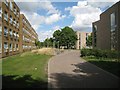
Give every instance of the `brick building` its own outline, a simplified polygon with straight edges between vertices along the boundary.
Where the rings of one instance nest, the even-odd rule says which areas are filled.
[[[93,42],[92,40],[93,44],[93,48],[103,49],[110,50],[116,50],[120,51],[120,1],[118,2],[109,8],[104,12],[100,15],[100,20],[95,22],[92,24],[93,28]]]
[[[0,57],[4,57],[20,53],[20,52],[27,51],[26,48],[28,49],[28,46],[30,51],[31,49],[35,48],[35,43],[34,45],[35,39],[38,39],[38,36],[34,29],[32,28],[28,20],[24,19],[27,21],[25,25],[23,25],[23,20],[21,20],[20,10],[18,6],[17,7],[16,3],[10,0],[9,1],[8,3],[6,0],[2,1],[4,2],[0,2]],[[27,28],[27,32],[28,31],[25,38],[23,38],[25,35],[25,29],[26,28]],[[30,33],[32,35],[27,35]],[[30,27],[28,30],[29,25]],[[22,15],[22,16],[26,17],[23,15]],[[26,27],[24,28],[22,28],[22,27]],[[28,41],[29,39],[29,43]]]

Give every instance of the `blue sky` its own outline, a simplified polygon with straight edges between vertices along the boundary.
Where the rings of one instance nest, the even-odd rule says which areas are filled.
[[[58,29],[62,28],[66,26],[70,26],[72,28],[76,31],[78,31],[91,32],[92,22],[99,20],[99,15],[108,8],[112,5],[118,1],[119,0],[114,0],[114,2],[95,2],[95,0],[92,0],[91,2],[87,0],[81,0],[77,2],[52,2],[47,0],[46,2],[41,2],[37,0],[31,1],[33,0],[19,2],[16,0],[15,0],[18,6],[20,7],[21,13],[25,14],[25,15],[30,22],[31,24],[38,34],[39,38],[40,41],[44,41],[48,36],[48,38],[52,36],[53,32]]]

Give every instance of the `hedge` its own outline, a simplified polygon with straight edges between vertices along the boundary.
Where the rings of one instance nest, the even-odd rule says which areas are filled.
[[[107,50],[93,49],[89,49],[83,48],[85,49],[81,49],[81,57],[86,56],[95,56],[97,58],[118,58],[119,57],[120,59],[120,52],[115,51],[111,50]]]

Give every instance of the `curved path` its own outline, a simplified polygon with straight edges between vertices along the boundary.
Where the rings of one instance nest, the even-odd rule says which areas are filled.
[[[115,88],[120,86],[118,86],[119,82],[119,78],[116,76],[103,70],[92,64],[87,62],[81,58],[80,57],[80,52],[78,51],[72,50],[68,50],[70,51],[65,51],[65,52],[56,56],[52,57],[48,64],[48,88]]]

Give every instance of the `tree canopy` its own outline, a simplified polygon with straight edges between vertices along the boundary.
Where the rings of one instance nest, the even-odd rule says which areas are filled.
[[[86,41],[87,46],[92,46],[92,35],[93,34],[89,35]]]
[[[60,30],[56,30],[53,34],[54,39],[56,44],[59,44],[59,48],[61,46],[66,46],[68,48],[72,48],[74,46],[77,39],[77,36],[74,30],[71,28],[67,26],[65,27],[64,28]]]

